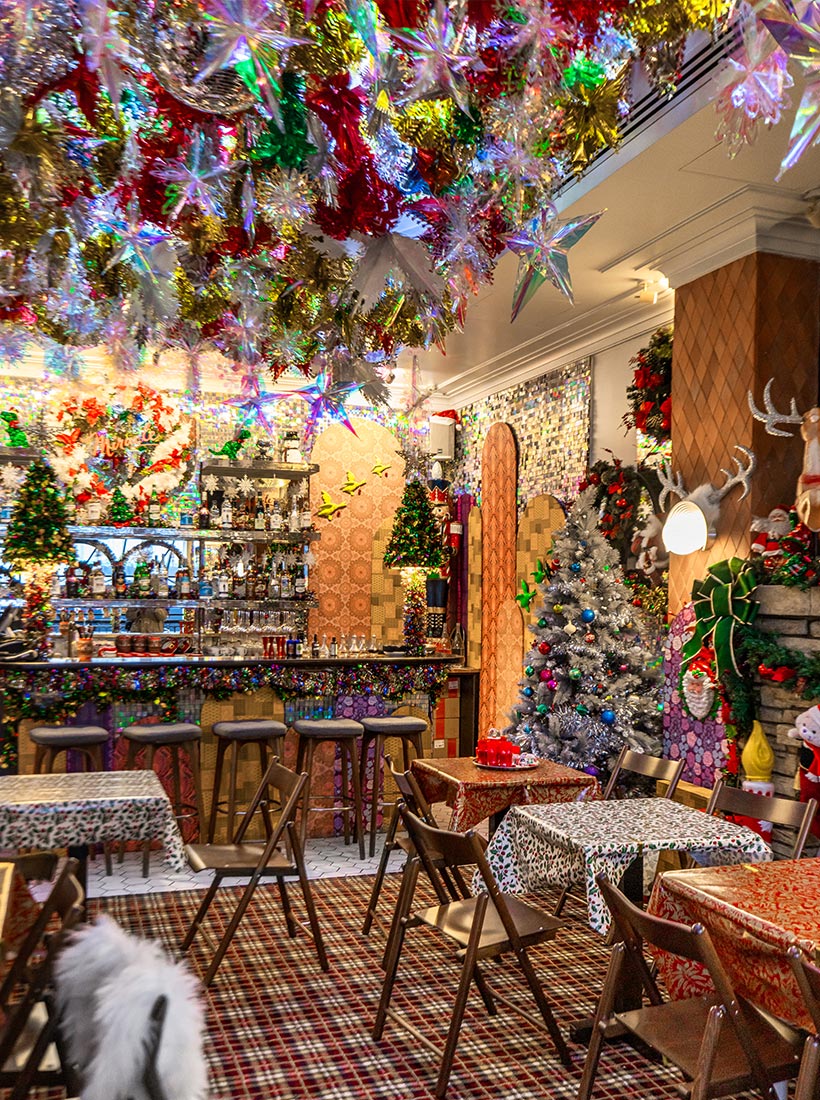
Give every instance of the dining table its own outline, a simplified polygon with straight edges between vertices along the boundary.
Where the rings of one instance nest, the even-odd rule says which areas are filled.
[[[656,915],[690,925],[698,922],[708,931],[736,992],[778,1017],[796,1026],[813,1028],[785,956],[788,947],[796,943],[811,960],[820,965],[820,862],[815,858],[758,863],[745,863],[668,872],[657,878],[648,907]],[[656,952],[658,969],[670,998],[679,999],[711,992],[712,984],[700,965],[662,952]]]
[[[469,830],[489,818],[494,826],[511,806],[565,802],[582,797],[595,798],[601,793],[595,776],[546,760],[520,767],[496,767],[478,764],[471,756],[445,758],[416,758],[410,766],[428,803],[445,802],[451,809],[450,829],[461,832]]]
[[[549,885],[566,886],[585,884],[588,921],[593,929],[605,935],[610,928],[610,915],[595,878],[603,872],[615,886],[620,884],[628,867],[662,851],[685,851],[700,863],[768,861],[772,858],[771,849],[760,836],[747,827],[728,822],[669,799],[654,797],[571,802],[549,805],[513,806],[493,837],[487,850],[488,861],[501,890],[512,893],[534,893]]]
[[[170,801],[156,773],[148,770],[92,772],[0,776],[0,850],[68,848],[81,861],[80,874],[84,886],[84,869],[88,846],[125,841],[160,841],[167,864],[177,872],[187,866],[182,838]]]

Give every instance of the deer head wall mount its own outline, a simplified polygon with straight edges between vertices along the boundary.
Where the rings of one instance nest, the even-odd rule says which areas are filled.
[[[691,493],[687,493],[680,472],[673,476],[670,462],[664,462],[658,470],[662,489],[659,499],[660,506],[664,507],[670,494],[676,495],[680,500],[670,511],[663,529],[663,538],[665,547],[674,553],[685,554],[705,547],[708,537],[714,537],[722,500],[737,484],[743,486],[741,500],[748,494],[750,479],[756,468],[755,454],[745,447],[736,444],[735,449],[743,457],[732,456],[737,470],[733,473],[721,467],[726,480],[720,487],[707,482],[696,487]]]
[[[820,531],[820,408],[814,407],[801,414],[793,397],[791,401],[789,413],[781,413],[774,407],[771,397],[772,378],[763,389],[765,411],[761,412],[755,405],[752,393],[748,393],[749,408],[754,418],[766,425],[767,433],[774,436],[791,437],[793,433],[779,429],[776,425],[800,425],[800,433],[804,441],[803,468],[798,480],[795,507],[799,520],[813,532]]]

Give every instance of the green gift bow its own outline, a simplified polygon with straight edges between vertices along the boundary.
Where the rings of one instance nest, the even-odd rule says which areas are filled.
[[[753,622],[758,610],[758,604],[753,595],[756,585],[750,563],[734,557],[715,564],[708,569],[706,578],[693,584],[692,595],[696,621],[694,634],[683,650],[683,667],[697,656],[710,634],[715,654],[718,678],[728,669],[741,674],[735,655],[734,636],[736,624],[748,625]]]

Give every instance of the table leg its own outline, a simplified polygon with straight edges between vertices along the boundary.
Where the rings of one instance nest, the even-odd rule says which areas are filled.
[[[629,1011],[640,1007],[642,1002],[642,987],[639,976],[628,967],[615,999],[614,1012]],[[629,900],[639,906],[643,907],[643,858],[639,854],[626,869],[620,887]],[[593,1019],[590,1015],[570,1028],[570,1037],[574,1042],[585,1045],[590,1041]],[[605,1038],[609,1040],[626,1034],[619,1024],[615,1024],[607,1032]],[[607,939],[608,945],[617,942],[612,930]]]

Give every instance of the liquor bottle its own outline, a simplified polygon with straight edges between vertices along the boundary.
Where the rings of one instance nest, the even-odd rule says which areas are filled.
[[[310,649],[310,655],[312,659],[318,659],[320,655],[320,648],[317,635],[318,634],[314,633],[313,640]]]
[[[328,654],[330,658],[336,658],[338,655],[338,647],[337,642],[335,636],[332,636],[329,648],[329,654]]]
[[[213,583],[209,574],[204,569],[199,579],[199,596],[202,598],[211,598],[214,594],[214,590]]]
[[[307,585],[304,568],[301,569],[297,567],[295,572],[294,587],[294,597],[303,599],[306,595]]]
[[[183,502],[180,508],[179,519],[179,523],[180,527],[191,528],[195,527],[196,515],[193,504],[189,500]]]
[[[217,573],[215,580],[215,595],[219,598],[230,598],[230,575],[224,567]]]
[[[211,521],[209,508],[207,499],[207,495],[203,492],[198,514],[198,525],[199,529],[206,530],[210,529]]]
[[[247,579],[245,573],[244,568],[240,563],[237,567],[234,577],[233,588],[233,598],[244,601],[247,597]]]
[[[225,494],[220,513],[220,527],[223,529],[231,529],[233,525],[233,508],[229,497]]]
[[[258,531],[264,531],[266,527],[266,520],[262,498],[260,496],[257,501],[254,523],[254,529]]]
[[[147,565],[141,563],[136,566],[134,579],[136,583],[137,594],[138,598],[145,598],[151,595],[151,576]]]
[[[298,659],[303,657],[304,653],[304,643],[302,638],[300,634],[295,634],[295,657]]]
[[[127,582],[125,568],[123,563],[117,563],[114,567],[112,580],[113,584],[114,594],[116,598],[124,598],[127,594]]]
[[[50,599],[60,599],[62,595],[62,591],[61,582],[59,574],[56,571],[52,576],[50,588]]]
[[[268,598],[272,600],[277,600],[281,598],[280,580],[278,571],[275,565],[272,564],[268,584]]]
[[[160,566],[157,577],[156,588],[156,594],[159,599],[169,599],[169,588],[167,570],[162,566]]]
[[[305,496],[302,500],[301,504],[300,519],[300,529],[305,530],[312,528],[313,524],[313,518],[310,507],[310,501],[309,496]]]
[[[330,655],[330,653],[326,638],[326,634],[323,634],[318,656],[322,659],[327,659]]]
[[[66,597],[70,599],[79,597],[79,575],[75,565],[70,565],[66,574]]]
[[[378,653],[378,643],[375,634],[371,634],[370,642],[368,648],[368,652],[373,653]]]
[[[281,599],[292,599],[294,594],[293,580],[289,570],[287,570],[283,563],[280,584]]]
[[[300,514],[296,500],[294,499],[291,510],[289,520],[289,530],[291,534],[298,534],[300,531]]]
[[[220,526],[220,509],[215,499],[210,506],[210,527],[217,530]]]
[[[161,504],[156,490],[153,490],[149,499],[148,512],[148,516],[149,526],[155,527],[161,525]]]
[[[282,533],[284,526],[284,521],[281,512],[280,506],[277,500],[274,505],[273,511],[270,517],[270,531],[273,533]]]
[[[263,570],[256,567],[253,589],[253,598],[257,600],[265,600],[268,596],[268,580]]]
[[[177,570],[175,580],[177,597],[181,599],[190,599],[191,595],[191,581],[190,572],[187,567],[182,567]]]
[[[99,567],[95,567],[92,571],[90,579],[90,593],[92,598],[99,599],[104,598],[106,587],[105,577],[102,571]]]

